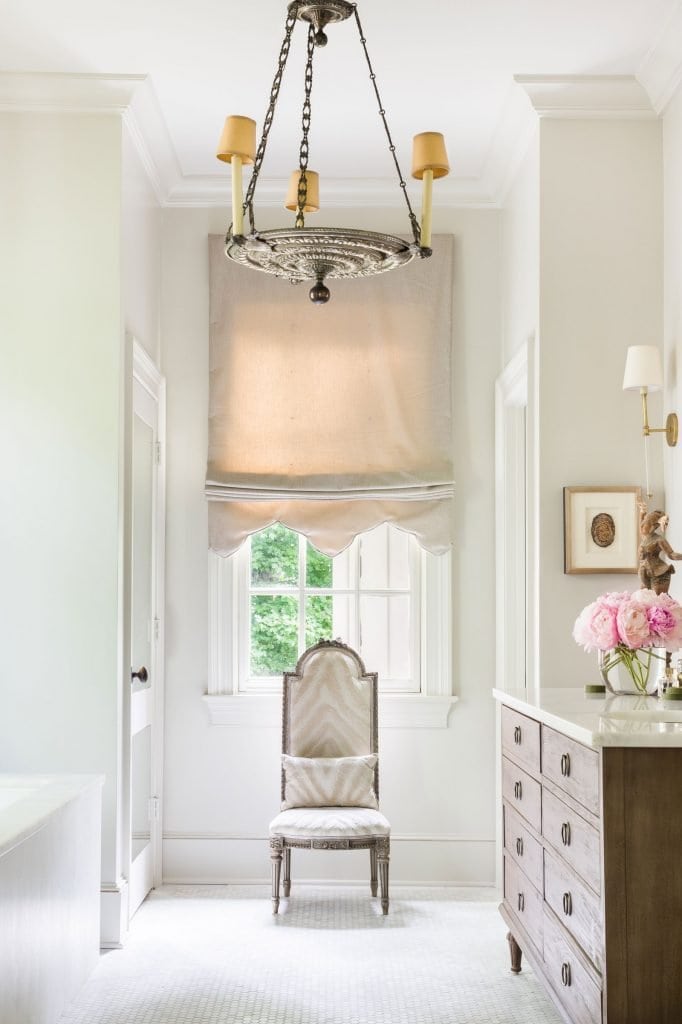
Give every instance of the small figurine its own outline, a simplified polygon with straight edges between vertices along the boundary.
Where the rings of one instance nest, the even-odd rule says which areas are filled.
[[[638,550],[639,576],[642,588],[654,590],[655,594],[668,593],[671,577],[675,570],[674,566],[664,559],[662,554],[673,560],[682,560],[682,554],[674,551],[666,539],[665,534],[670,518],[664,511],[658,510],[647,512],[645,504],[640,504],[640,542]]]

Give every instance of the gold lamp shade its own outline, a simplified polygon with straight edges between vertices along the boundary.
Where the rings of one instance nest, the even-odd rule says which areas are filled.
[[[307,190],[306,203],[304,207],[304,213],[318,212],[320,207],[319,196],[319,177],[318,173],[310,170],[306,170],[306,184]],[[298,194],[299,182],[301,174],[301,170],[295,170],[291,174],[285,202],[285,209],[296,212],[298,209]]]
[[[220,161],[231,163],[233,157],[239,157],[243,164],[254,164],[256,152],[256,122],[249,117],[237,115],[231,115],[226,118],[216,155]]]
[[[433,179],[448,175],[450,168],[444,138],[441,133],[433,132],[423,132],[413,137],[413,145],[412,176],[417,179],[423,179],[424,173],[430,169],[433,173]]]

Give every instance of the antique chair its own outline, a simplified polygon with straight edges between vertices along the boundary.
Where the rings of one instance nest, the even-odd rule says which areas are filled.
[[[391,825],[378,809],[378,778],[377,673],[368,673],[356,651],[338,640],[321,641],[302,653],[294,672],[284,673],[281,788],[281,811],[270,825],[273,914],[279,911],[282,860],[284,864],[283,893],[288,898],[291,886],[291,849],[342,850],[370,849],[370,894],[377,896],[377,868],[380,881],[382,913],[389,913],[388,881]]]

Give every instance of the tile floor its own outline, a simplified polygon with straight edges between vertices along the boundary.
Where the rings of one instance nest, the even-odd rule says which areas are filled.
[[[59,1024],[558,1024],[559,1019],[527,967],[518,977],[510,973],[505,927],[488,890],[393,887],[390,916],[384,918],[364,887],[293,887],[291,899],[282,901],[278,917],[271,915],[268,888],[261,886],[167,886],[152,893],[136,915],[126,948],[104,954],[84,990],[61,1019]]]

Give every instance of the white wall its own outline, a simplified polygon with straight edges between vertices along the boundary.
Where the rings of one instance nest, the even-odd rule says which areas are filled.
[[[102,880],[114,884],[118,877],[117,820],[120,809],[118,630],[119,626],[119,530],[120,384],[122,371],[120,118],[103,115],[0,114],[0,194],[4,199],[0,240],[1,324],[0,425],[2,476],[0,531],[3,552],[0,591],[1,668],[0,673],[0,770],[104,774]]]
[[[128,130],[124,127],[122,138],[122,268],[122,292],[126,332],[137,339],[158,366],[160,359],[161,216],[161,208]]]
[[[572,641],[571,632],[575,617],[584,605],[606,590],[637,588],[635,575],[563,575],[562,488],[567,485],[632,484],[644,483],[639,396],[621,391],[627,345],[659,343],[662,336],[662,167],[661,126],[659,121],[542,119],[540,133],[540,218],[539,447],[540,669],[542,685],[579,685],[595,679],[592,660]],[[662,439],[652,438],[653,479],[660,500]],[[652,423],[660,418],[660,404],[652,401]]]
[[[168,385],[167,667],[164,876],[178,880],[217,880],[269,877],[267,825],[278,809],[280,730],[209,726],[202,698],[207,686],[207,513],[203,492],[206,459],[208,379],[208,233],[224,232],[229,218],[224,210],[164,210],[162,305],[163,365]],[[499,214],[495,211],[436,211],[437,230],[455,234],[453,371],[455,430],[456,521],[453,566],[453,679],[460,700],[452,712],[448,730],[385,729],[380,739],[382,762],[382,807],[394,826],[393,880],[491,882],[494,877],[494,712],[490,693],[494,678],[493,455],[493,382],[499,366]],[[295,871],[299,877],[366,877],[366,856],[300,855]],[[390,211],[334,211],[333,223],[349,227],[360,221],[365,227],[394,232],[406,229],[403,216]],[[269,210],[261,212],[260,225],[275,226],[285,216]],[[263,287],[282,286],[263,276]]]
[[[539,130],[533,138],[503,202],[501,217],[501,277],[502,281],[501,312],[502,365],[505,366],[522,345],[536,334],[539,314],[539,215],[540,211],[539,150]]]

